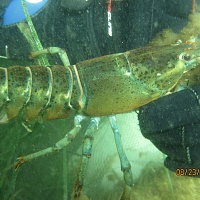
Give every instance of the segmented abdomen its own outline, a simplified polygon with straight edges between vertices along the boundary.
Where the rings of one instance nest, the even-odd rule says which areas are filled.
[[[43,114],[47,120],[48,119],[64,118],[68,116],[70,108],[69,109],[71,86],[72,82],[71,77],[71,73],[69,69],[63,66],[54,66],[50,67],[36,66],[25,67],[19,66],[15,66],[11,67],[5,68],[0,68],[0,110],[4,115],[4,119],[6,115],[6,120],[9,120],[18,115],[21,111],[24,112],[25,117],[27,121],[35,119],[38,115]]]

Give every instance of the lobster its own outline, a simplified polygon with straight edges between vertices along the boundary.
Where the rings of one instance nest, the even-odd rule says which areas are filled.
[[[51,66],[47,67],[41,66],[13,66],[6,68],[0,68],[0,122],[4,123],[22,113],[26,123],[41,117],[46,120],[50,120],[68,117],[73,109],[77,114],[74,119],[74,128],[62,139],[53,146],[26,156],[19,157],[15,165],[16,170],[24,163],[38,157],[61,149],[71,143],[76,135],[81,130],[81,123],[86,117],[90,117],[90,122],[84,137],[82,159],[76,183],[74,196],[79,198],[83,183],[86,167],[92,151],[93,134],[98,129],[98,125],[102,116],[108,116],[115,137],[115,141],[117,148],[121,164],[121,169],[124,174],[125,186],[121,199],[129,199],[133,181],[131,166],[122,147],[119,131],[117,127],[116,120],[114,115],[120,113],[130,112],[152,101],[165,95],[174,89],[177,85],[184,73],[194,68],[199,64],[200,58],[198,52],[198,47],[194,47],[193,42],[181,43],[179,40],[177,43],[163,46],[150,46],[129,51],[100,57],[80,62],[75,65],[68,65],[65,51],[56,47],[52,47],[36,52],[32,52],[32,57],[48,53],[53,54],[58,53],[64,65],[65,66]]]

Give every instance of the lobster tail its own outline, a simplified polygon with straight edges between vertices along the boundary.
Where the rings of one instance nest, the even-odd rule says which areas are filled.
[[[13,66],[15,67],[5,68],[1,68],[0,71],[1,88],[0,91],[0,103],[2,111],[1,112],[3,116],[1,117],[5,119],[1,122],[6,122],[6,121],[11,119],[19,114],[19,112],[23,109],[24,105],[28,102],[31,94],[31,90],[32,78],[30,68],[26,67],[18,66]]]
[[[72,79],[70,69],[63,66],[53,66],[52,68],[40,66],[32,66],[28,67],[16,66],[6,68],[0,68],[0,123],[4,123],[16,116],[23,110],[25,117],[26,121],[30,121],[36,118],[40,115],[43,115],[47,119],[65,118],[69,115],[70,111],[70,102],[72,86]]]

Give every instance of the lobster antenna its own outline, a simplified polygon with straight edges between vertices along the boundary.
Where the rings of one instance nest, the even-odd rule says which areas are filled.
[[[36,31],[33,24],[27,8],[26,4],[24,0],[21,0],[22,6],[25,14],[29,29],[30,29],[30,33],[32,37],[33,38],[27,38],[29,37],[28,35],[30,34],[24,34],[27,39],[34,50],[34,51],[37,50],[42,50],[43,48],[43,47],[40,41]],[[39,61],[41,65],[46,66],[50,65],[49,63],[46,55],[42,55],[39,57]],[[18,26],[19,28],[21,27],[19,26]]]
[[[169,170],[169,169],[165,167],[165,174],[166,172],[168,186],[172,195],[173,199],[175,199],[173,186],[170,175]],[[165,160],[166,156],[163,152],[163,160],[164,158]]]
[[[34,40],[30,31],[30,29],[27,23],[23,22],[19,22],[21,23],[17,23],[17,26],[26,39],[30,45],[32,49],[30,50],[34,51],[37,51],[38,49],[38,48]]]
[[[193,15],[196,11],[196,0],[192,0],[192,13]]]

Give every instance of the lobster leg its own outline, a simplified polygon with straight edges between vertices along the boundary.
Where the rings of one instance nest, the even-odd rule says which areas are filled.
[[[98,129],[98,125],[100,121],[100,118],[98,117],[94,117],[93,119],[92,117],[89,125],[85,133],[82,150],[82,158],[79,170],[78,175],[76,182],[76,184],[74,188],[74,197],[76,198],[80,196],[80,193],[83,186],[84,177],[85,175],[87,165],[90,157],[91,157],[92,149],[93,136],[94,132]]]
[[[31,160],[49,153],[63,149],[66,146],[71,143],[78,132],[80,131],[81,127],[81,121],[85,119],[85,117],[81,115],[76,115],[74,119],[74,128],[68,133],[66,135],[63,139],[59,140],[56,144],[51,147],[49,147],[40,151],[30,154],[26,156],[24,156],[17,158],[17,162],[15,164],[15,170],[17,170],[20,166],[26,162]]]
[[[109,116],[109,120],[113,131],[114,133],[115,141],[116,145],[120,160],[121,166],[121,170],[124,174],[125,186],[121,199],[126,199],[126,200],[130,199],[131,187],[132,189],[133,184],[133,180],[131,168],[131,165],[127,158],[123,148],[120,135],[116,122],[116,118],[113,114],[112,116]]]
[[[65,51],[62,49],[58,47],[51,47],[44,49],[38,51],[32,52],[31,51],[31,55],[33,58],[43,54],[58,54],[64,65],[66,67],[70,65],[69,59]]]

